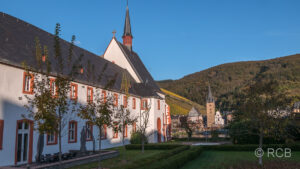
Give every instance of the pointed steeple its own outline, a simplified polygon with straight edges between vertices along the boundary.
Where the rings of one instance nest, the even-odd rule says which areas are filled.
[[[214,98],[213,98],[210,85],[209,84],[208,90],[207,103],[211,103],[214,102]]]
[[[124,32],[122,37],[123,39],[123,44],[129,48],[127,49],[130,49],[131,51],[132,47],[132,41],[133,37],[131,31],[130,17],[129,15],[128,0],[127,2],[126,15],[125,19]]]

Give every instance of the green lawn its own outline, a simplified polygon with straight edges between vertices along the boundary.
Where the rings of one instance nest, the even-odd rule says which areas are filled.
[[[136,160],[140,160],[140,159],[154,155],[159,153],[163,151],[161,150],[145,150],[144,154],[143,152],[142,154],[141,150],[124,150],[123,147],[116,147],[118,148],[113,148],[109,150],[118,150],[120,153],[121,154],[117,157],[111,159],[103,160],[101,164],[103,168],[122,168],[122,164],[123,165],[130,163],[131,163]],[[70,168],[71,169],[92,169],[97,168],[98,164],[96,161],[95,163],[91,163],[74,167]]]
[[[258,159],[254,156],[254,152],[244,151],[204,151],[199,157],[192,161],[186,164],[182,169],[223,169],[228,168],[228,166],[236,164],[247,161],[255,161]],[[292,157],[290,158],[286,158],[284,159],[295,161],[300,161],[300,152],[292,152]],[[268,158],[264,155],[264,160],[274,160],[274,158]]]

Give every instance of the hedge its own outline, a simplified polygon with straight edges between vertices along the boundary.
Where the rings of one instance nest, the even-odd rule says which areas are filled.
[[[224,151],[253,151],[258,148],[258,145],[256,144],[253,144],[249,145],[222,145],[204,146],[200,146],[203,147],[203,150],[207,150]],[[271,144],[267,145],[263,145],[262,149],[263,148],[265,150],[268,148],[275,148],[273,149],[280,148],[291,148],[292,151],[300,151],[300,145],[298,144],[291,145],[279,144]]]
[[[140,168],[138,169],[179,169],[183,166],[188,162],[193,160],[199,156],[202,153],[203,149],[202,147],[198,146],[196,147],[191,147],[190,149],[177,154],[166,159],[162,159],[159,161],[157,161],[151,165]]]
[[[165,151],[161,153],[152,155],[153,156],[148,157],[135,161],[132,163],[122,166],[122,169],[133,169],[142,168],[146,166],[152,165],[152,163],[153,163],[160,160],[169,158],[170,157],[189,149],[190,149],[190,146],[185,145],[181,145],[176,148],[170,149],[172,150]],[[168,146],[161,146],[165,148]]]
[[[183,146],[185,145],[177,144],[145,144],[144,147],[145,150],[168,150],[176,148]],[[127,150],[133,150],[142,149],[142,145],[140,144],[130,144],[125,146]]]

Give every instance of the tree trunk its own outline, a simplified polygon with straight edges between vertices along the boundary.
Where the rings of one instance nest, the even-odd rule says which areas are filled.
[[[60,117],[59,122],[59,168],[62,169],[62,142],[61,144],[62,138],[61,139],[62,132],[62,126],[61,122],[62,118],[61,115],[62,117],[60,110],[59,113],[59,119]]]
[[[99,127],[99,156],[98,169],[101,169],[101,127]]]
[[[142,135],[142,153],[144,153],[144,135]]]
[[[262,129],[260,129],[259,140],[259,147],[262,152],[263,138],[263,133]],[[261,165],[261,167],[263,163],[262,159],[262,155],[260,155],[259,158],[259,165]]]

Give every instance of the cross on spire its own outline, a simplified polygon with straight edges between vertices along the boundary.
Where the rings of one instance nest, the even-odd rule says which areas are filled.
[[[112,34],[113,32],[113,37],[115,37],[116,31],[117,30],[113,30]]]

